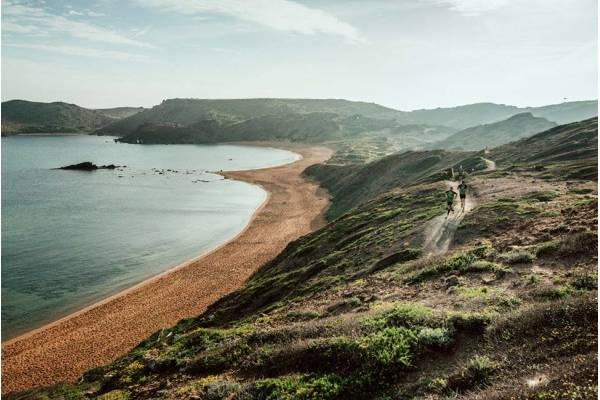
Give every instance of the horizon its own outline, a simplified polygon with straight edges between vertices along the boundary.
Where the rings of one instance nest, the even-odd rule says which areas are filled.
[[[467,0],[346,1],[326,2],[319,0],[263,0],[250,7],[234,1],[194,0],[179,2],[172,0],[92,0],[78,1],[6,0],[2,2],[2,100],[21,99],[44,102],[61,101],[92,109],[131,106],[151,107],[166,98],[230,99],[235,98],[333,98],[373,103],[399,110],[442,108],[486,102],[524,107],[533,107],[583,99],[597,99],[597,3],[591,0],[564,3],[557,0],[526,2]]]
[[[150,109],[161,104],[162,102],[170,100],[207,100],[212,101],[225,100],[271,100],[275,99],[280,100],[339,100],[344,101],[359,102],[376,105],[397,111],[404,112],[408,112],[463,107],[486,104],[501,106],[515,107],[523,109],[552,106],[562,104],[584,102],[598,102],[597,98],[593,99],[567,100],[556,103],[543,103],[535,105],[523,105],[523,106],[505,103],[500,103],[488,101],[483,101],[474,103],[450,105],[451,106],[434,106],[430,108],[412,109],[400,109],[377,103],[358,100],[352,100],[341,98],[307,98],[285,97],[258,97],[236,98],[209,98],[187,97],[174,97],[164,99],[157,103],[149,106],[135,105],[116,105],[112,106],[95,108],[91,107],[86,107],[82,105],[61,100],[45,101],[40,101],[18,98],[2,100],[2,103],[13,101],[22,101],[36,103],[46,103],[44,104],[59,103],[73,105],[92,110],[110,109],[117,108],[139,108]]]

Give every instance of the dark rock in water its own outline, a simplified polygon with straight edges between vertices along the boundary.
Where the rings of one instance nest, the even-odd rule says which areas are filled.
[[[107,165],[99,166],[96,165],[91,162],[86,161],[81,163],[65,166],[64,166],[57,169],[68,170],[74,170],[91,171],[99,169],[110,169],[112,170],[118,168],[120,166],[112,164]],[[120,167],[122,168],[126,167],[124,166]]]

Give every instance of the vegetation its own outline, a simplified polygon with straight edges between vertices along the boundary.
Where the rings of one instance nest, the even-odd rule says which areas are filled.
[[[539,178],[547,170],[533,171],[504,162],[498,171],[476,171],[468,178],[478,205],[463,218],[448,252],[432,256],[422,253],[428,230],[443,212],[444,169],[457,163],[480,162],[478,154],[411,151],[363,164],[318,166],[307,172],[321,181],[334,194],[329,224],[289,244],[285,250],[255,273],[245,286],[219,300],[199,316],[180,321],[177,325],[157,332],[111,364],[91,370],[73,384],[6,396],[15,399],[43,398],[190,399],[297,399],[594,398],[597,394],[597,201],[593,191],[585,204],[580,204],[582,195],[569,189],[559,173],[549,180]],[[568,135],[573,141],[590,136],[589,121],[576,126],[559,127],[535,136]],[[516,155],[508,155],[508,147],[492,150],[509,160],[538,151],[543,144],[536,136],[523,141],[533,143],[531,149],[518,147]],[[596,164],[595,158],[576,152],[561,161]],[[577,184],[589,188],[596,182],[581,178]],[[541,160],[544,169],[555,162]],[[370,179],[385,176],[370,187]],[[340,193],[353,199],[345,204]]]
[[[556,123],[546,120],[545,118],[535,117],[530,113],[523,113],[512,116],[505,120],[488,124],[471,127],[455,133],[441,141],[436,142],[430,145],[431,148],[446,149],[473,150],[481,150],[485,148],[492,148],[512,141],[531,136],[535,134],[556,126]]]
[[[123,107],[112,109],[93,110],[80,107],[76,105],[61,102],[47,103],[32,102],[21,100],[10,100],[2,103],[2,134],[7,135],[21,133],[89,133],[109,124],[115,120],[127,117],[139,112],[140,108]]]

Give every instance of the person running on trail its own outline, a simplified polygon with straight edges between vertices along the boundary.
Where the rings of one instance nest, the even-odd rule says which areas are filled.
[[[452,185],[445,193],[446,197],[447,209],[447,214],[446,219],[449,216],[450,212],[454,212],[454,210],[453,206],[455,197],[457,193],[453,190]]]
[[[463,213],[465,208],[466,194],[468,186],[466,185],[464,180],[462,180],[460,185],[458,187],[460,200],[461,206],[461,210]]]

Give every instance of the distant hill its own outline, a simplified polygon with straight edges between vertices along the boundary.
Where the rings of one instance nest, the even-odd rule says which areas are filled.
[[[434,143],[430,145],[431,148],[469,150],[479,150],[489,147],[494,147],[544,131],[557,125],[557,124],[544,118],[534,116],[529,112],[514,115],[502,121],[489,124],[480,125],[465,129],[451,135],[445,139]]]
[[[122,119],[134,115],[146,109],[143,107],[116,107],[114,108],[95,109],[95,110],[108,117],[114,120]]]
[[[169,99],[152,108],[113,124],[97,131],[97,134],[125,136],[133,132],[143,124],[149,123],[159,125],[188,126],[203,120],[213,120],[224,126],[270,115],[291,115],[317,113],[331,113],[343,116],[360,115],[366,117],[382,119],[394,119],[401,118],[405,113],[371,103],[353,102],[345,100],[289,99],[242,99],[220,100],[196,99]]]
[[[546,171],[546,177],[559,177],[569,179],[597,179],[598,125],[597,117],[582,121],[558,126],[530,137],[492,149],[487,156],[502,166],[511,166],[518,169],[530,169],[538,171]]]
[[[442,125],[462,129],[503,120],[517,114],[529,112],[536,117],[541,117],[560,124],[574,122],[593,117],[598,115],[598,107],[597,100],[568,102],[540,107],[526,107],[520,108],[515,106],[490,103],[479,103],[455,107],[424,110],[417,110],[410,112],[410,116],[415,122],[433,125]]]
[[[484,103],[448,108],[407,112],[396,110],[375,104],[336,99],[240,99],[218,100],[196,99],[169,99],[154,107],[143,111],[97,130],[96,134],[121,136],[125,142],[159,143],[201,143],[236,140],[268,140],[272,139],[301,140],[309,136],[311,141],[322,141],[331,138],[374,133],[406,137],[406,146],[417,147],[432,140],[439,140],[459,129],[501,121],[519,113],[528,112],[558,122],[577,120],[596,115],[595,107],[596,101],[570,103],[534,108],[520,108],[512,106]],[[307,130],[316,128],[323,134],[310,134]],[[405,126],[418,127],[407,134]],[[305,116],[310,114],[318,120],[309,121]],[[241,128],[248,128],[249,132],[241,133]],[[438,136],[434,138],[423,140],[425,136]],[[209,125],[213,131],[203,129]],[[274,132],[275,128],[282,131]]]
[[[2,103],[2,135],[25,133],[89,133],[109,124],[117,119],[130,116],[139,111],[139,108],[125,107],[98,110],[88,109],[72,104],[61,102],[44,103],[21,100],[10,100]]]

